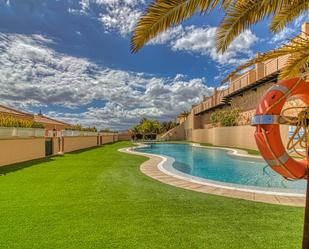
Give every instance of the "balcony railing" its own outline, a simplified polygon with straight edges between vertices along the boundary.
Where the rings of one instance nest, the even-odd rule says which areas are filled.
[[[231,81],[228,89],[215,91],[214,95],[207,98],[202,102],[192,108],[194,114],[198,114],[204,111],[219,105],[223,103],[224,97],[233,93],[239,90],[256,82],[258,78],[258,71],[259,69],[256,67],[247,72],[235,78]],[[283,56],[276,59],[270,60],[262,64],[262,72],[263,73],[259,74],[259,78],[263,78],[277,72],[283,68],[289,56]]]

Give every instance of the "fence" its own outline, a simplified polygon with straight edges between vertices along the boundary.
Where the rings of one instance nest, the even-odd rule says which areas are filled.
[[[43,129],[20,128],[8,127],[0,127],[0,166],[12,164],[50,156],[74,151],[93,147],[115,142],[121,140],[129,140],[129,136],[122,135],[119,139],[118,133],[101,133],[93,132],[67,131],[57,132],[51,131],[46,133],[47,135],[45,138],[45,130]]]

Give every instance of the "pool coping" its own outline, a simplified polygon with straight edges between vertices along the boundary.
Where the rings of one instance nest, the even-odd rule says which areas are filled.
[[[173,173],[165,169],[163,165],[170,159],[165,156],[140,152],[133,150],[139,147],[148,146],[145,144],[136,144],[136,146],[119,149],[119,151],[125,153],[145,156],[150,159],[139,166],[142,173],[154,179],[166,184],[185,189],[203,193],[253,201],[281,205],[304,207],[305,205],[305,194],[300,194],[270,191],[263,191],[252,188],[239,188],[222,184],[215,183],[205,180],[201,181]],[[212,149],[218,149],[230,151],[231,152],[226,152],[231,156],[251,159],[262,160],[262,157],[256,156],[248,155],[246,151],[232,148],[214,147],[203,146],[195,143],[190,145],[197,147],[200,147]]]

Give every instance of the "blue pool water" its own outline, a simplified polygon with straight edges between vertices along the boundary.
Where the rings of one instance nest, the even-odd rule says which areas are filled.
[[[196,147],[186,144],[159,143],[155,144],[150,144],[149,147],[138,148],[137,151],[148,153],[168,156],[174,158],[173,168],[181,172],[194,176],[221,182],[267,188],[299,190],[301,193],[305,189],[306,183],[304,180],[294,181],[288,181],[276,173],[264,163],[237,159],[228,155],[226,150],[210,149]]]

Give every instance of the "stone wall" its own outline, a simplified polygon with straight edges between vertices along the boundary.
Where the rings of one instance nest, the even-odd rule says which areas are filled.
[[[247,111],[250,110],[255,109],[260,100],[265,93],[270,87],[274,85],[274,83],[270,82],[258,87],[254,90],[249,90],[242,94],[244,95],[240,96],[236,96],[231,99],[231,107],[234,108],[239,108],[243,111]]]

